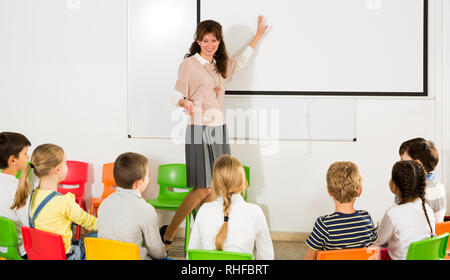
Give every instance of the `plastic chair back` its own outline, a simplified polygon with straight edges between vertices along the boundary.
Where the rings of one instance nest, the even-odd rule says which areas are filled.
[[[69,192],[73,193],[77,198],[84,196],[85,188],[85,183],[87,182],[88,168],[88,163],[77,161],[67,161],[68,171],[65,179],[58,184],[67,185],[78,185],[78,188],[68,188],[58,187],[58,192],[62,194]]]
[[[35,260],[66,260],[66,257],[64,245],[62,238],[60,235],[28,227],[22,226],[22,232],[25,250],[27,254],[28,259]]]
[[[186,164],[166,164],[158,166],[158,182],[160,189],[156,199],[148,199],[147,202],[157,209],[173,211],[176,211],[191,189],[187,187],[187,183]],[[195,209],[186,217],[185,238],[185,252],[187,249],[190,236],[191,213],[195,217],[196,214]],[[181,189],[185,189],[188,191],[175,191],[170,188]]]
[[[250,167],[246,166],[243,166],[244,169],[247,182],[247,187],[242,193],[243,199],[244,197],[245,201],[247,201],[248,193],[248,187],[250,187]]]
[[[138,246],[135,244],[104,239],[88,237],[87,236],[84,240],[86,255],[86,260],[140,260],[140,256]]]
[[[158,166],[158,182],[160,189],[156,200],[159,205],[153,206],[170,210],[169,208],[173,208],[172,210],[176,210],[184,199],[188,192],[178,192],[170,190],[169,188],[184,189],[188,190],[187,186],[186,165],[184,164],[166,164]],[[152,205],[154,203],[150,202]]]
[[[187,250],[187,260],[252,260],[254,259],[252,254],[243,253],[231,252],[222,251],[216,250]]]
[[[436,235],[440,235],[446,233],[450,233],[450,221],[446,222],[444,222],[435,224],[435,233]],[[447,242],[447,249],[445,250],[449,251],[450,249],[450,242]]]
[[[250,167],[246,166],[243,166],[245,173],[248,186],[250,186]]]
[[[101,198],[103,199],[107,198],[110,194],[114,193],[117,185],[114,179],[113,171],[114,167],[114,163],[107,163],[103,165],[102,172],[102,182],[104,186],[103,192]]]
[[[0,256],[8,260],[22,260],[17,248],[18,244],[18,240],[17,233],[14,222],[13,221],[3,217],[0,217]]]
[[[23,170],[19,170],[16,174],[16,178],[19,179],[20,179],[20,178],[22,171]],[[27,166],[30,165],[31,162],[29,161],[27,164]],[[31,169],[30,172],[31,174]]]
[[[380,260],[380,249],[377,247],[365,247],[363,248],[359,248],[345,249],[335,250],[319,251],[317,255],[317,260]]]
[[[445,233],[440,235],[429,238],[411,243],[409,247],[406,259],[409,260],[441,260],[445,258],[447,245],[449,236],[449,233]]]

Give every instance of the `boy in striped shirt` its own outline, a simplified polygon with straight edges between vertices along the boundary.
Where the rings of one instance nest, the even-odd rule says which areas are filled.
[[[328,192],[335,204],[335,212],[331,214],[319,217],[316,221],[313,230],[306,241],[309,248],[305,256],[305,260],[315,260],[319,250],[327,250],[346,249],[368,247],[377,239],[376,229],[368,212],[364,210],[354,210],[354,203],[356,198],[360,196],[362,191],[362,179],[360,175],[358,167],[353,162],[336,162],[331,165],[328,170],[326,176]]]

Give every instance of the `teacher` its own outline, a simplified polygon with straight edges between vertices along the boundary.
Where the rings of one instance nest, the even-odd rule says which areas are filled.
[[[227,133],[226,120],[224,110],[224,100],[226,84],[231,81],[235,72],[245,67],[252,54],[257,43],[269,27],[263,24],[263,17],[259,15],[256,34],[250,43],[238,57],[234,58],[228,57],[222,32],[222,27],[218,22],[211,20],[202,21],[198,24],[194,41],[179,68],[178,77],[175,87],[174,103],[176,107],[182,108],[190,117],[186,130],[185,147],[187,179],[187,186],[193,188],[184,199],[174,216],[170,224],[161,227],[160,233],[167,250],[170,246],[181,223],[198,204],[215,200],[215,195],[211,188],[213,162],[223,154],[231,154]]]

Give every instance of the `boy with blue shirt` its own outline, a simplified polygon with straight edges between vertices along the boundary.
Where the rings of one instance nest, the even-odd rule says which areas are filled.
[[[328,192],[335,204],[335,212],[331,214],[319,217],[316,221],[312,232],[306,241],[309,248],[305,256],[305,260],[315,260],[317,256],[318,251],[369,247],[377,238],[377,234],[372,220],[368,212],[364,210],[354,210],[354,203],[356,198],[360,196],[362,191],[362,179],[360,175],[358,167],[352,162],[336,162],[331,165],[328,170],[326,175]]]

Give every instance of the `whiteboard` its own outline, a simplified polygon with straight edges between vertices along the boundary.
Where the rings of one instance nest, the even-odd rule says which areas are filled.
[[[244,0],[207,0],[201,1],[200,20],[213,19],[222,24],[228,52],[232,56],[240,52],[255,34],[258,14],[265,16],[270,29],[257,47],[256,52],[246,69],[228,85],[228,94],[263,94],[276,95],[280,94],[319,95],[426,95],[427,64],[426,53],[426,13],[427,1],[421,0]]]
[[[191,0],[129,0],[128,8],[128,136],[135,138],[149,138],[172,139],[182,143],[184,139],[187,117],[180,109],[175,109],[171,99],[180,64],[192,43],[199,14],[208,10],[205,3],[212,3],[216,0],[203,1]],[[270,96],[260,95],[226,95],[225,100],[225,108],[230,139],[282,140],[295,141],[310,140],[353,141],[357,138],[356,97],[337,97],[289,96],[284,94],[283,90],[304,90],[304,85],[298,76],[288,89],[284,83],[276,79],[265,79],[265,86],[260,88],[255,87],[261,82],[256,78],[256,72],[249,76],[250,71],[254,71],[258,61],[282,61],[280,52],[275,55],[264,55],[262,46],[270,46],[269,38],[276,34],[274,25],[270,32],[257,48],[247,68],[235,74],[228,90],[234,90],[240,85],[251,85],[252,87],[237,89],[242,90],[264,89],[272,94]],[[245,47],[252,36],[239,32],[233,32],[225,35],[229,52],[232,56],[235,49]],[[298,13],[293,9],[284,14],[285,18],[297,19]],[[223,19],[224,25],[231,19],[240,19],[237,12],[229,13],[227,20]],[[276,67],[267,67],[277,70],[277,78],[284,77],[285,72]],[[220,12],[224,6],[217,1],[215,12]],[[257,7],[269,5],[272,1],[260,1]],[[320,84],[325,88],[315,88],[323,90],[332,85],[325,82]],[[420,82],[408,89],[415,90],[422,86]],[[356,0],[338,0],[349,3],[356,3]],[[298,0],[298,3],[305,3],[311,0]],[[313,0],[329,4],[326,0]],[[257,23],[248,21],[254,28]],[[254,17],[247,16],[255,21],[257,12]],[[244,0],[243,9],[248,4]],[[277,88],[277,91],[269,91]]]
[[[228,131],[230,139],[242,140],[297,141],[356,141],[357,137],[356,125],[357,103],[356,99],[322,98],[313,98],[309,99],[294,97],[262,97],[250,98],[238,96],[234,97],[227,97],[225,101],[225,107]]]
[[[195,32],[197,23],[197,0],[128,0],[128,7],[128,129],[128,137],[137,137],[167,138],[171,136],[174,126],[179,122],[172,122],[171,118],[175,108],[171,101],[171,97],[174,92],[174,87],[178,74],[178,69],[193,40],[193,36]]]

